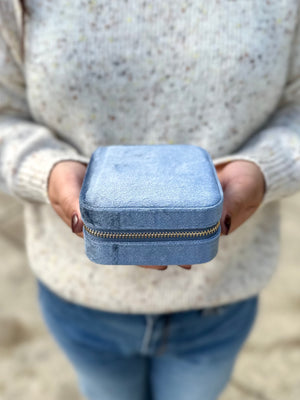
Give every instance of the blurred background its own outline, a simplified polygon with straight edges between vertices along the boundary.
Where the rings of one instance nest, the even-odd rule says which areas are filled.
[[[83,400],[78,391],[75,375],[70,365],[46,329],[39,311],[36,295],[35,279],[29,268],[24,247],[24,236],[22,206],[20,202],[0,193],[0,251],[1,257],[0,280],[0,400]],[[282,201],[282,238],[280,263],[274,278],[261,295],[260,312],[254,329],[237,362],[232,380],[220,400],[300,400],[300,236],[299,232],[300,218],[300,193]]]

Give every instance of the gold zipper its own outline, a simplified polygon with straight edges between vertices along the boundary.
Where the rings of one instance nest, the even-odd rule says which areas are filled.
[[[94,236],[107,239],[136,239],[159,238],[196,238],[211,235],[215,233],[218,229],[220,225],[220,220],[218,223],[210,228],[206,229],[202,229],[193,231],[172,231],[164,232],[166,231],[144,232],[119,233],[113,232],[101,231],[92,229],[88,227],[84,224],[84,227],[87,232]]]

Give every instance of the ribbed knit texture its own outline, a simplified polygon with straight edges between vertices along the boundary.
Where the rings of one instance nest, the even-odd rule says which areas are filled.
[[[268,283],[274,272],[277,260],[279,239],[279,200],[300,190],[300,8],[298,0],[275,1],[259,0],[240,1],[224,0],[175,2],[170,0],[105,2],[82,0],[54,2],[27,1],[29,14],[25,20],[24,59],[21,54],[21,12],[18,0],[2,0],[0,8],[0,188],[25,202],[26,243],[30,265],[34,273],[56,292],[67,299],[99,309],[133,313],[157,313],[193,309],[227,303],[258,293]],[[227,237],[221,237],[218,256],[210,263],[195,265],[189,271],[173,265],[164,271],[148,270],[135,266],[103,266],[94,264],[85,257],[83,240],[72,233],[51,207],[47,195],[47,182],[53,166],[62,159],[88,162],[93,151],[99,146],[115,144],[151,144],[155,143],[188,143],[201,146],[209,152],[216,164],[240,159],[255,162],[264,174],[267,190],[262,204],[254,215]]]

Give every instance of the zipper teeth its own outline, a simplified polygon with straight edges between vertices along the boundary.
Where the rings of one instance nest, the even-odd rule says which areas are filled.
[[[132,238],[136,239],[145,238],[164,238],[191,237],[189,238],[200,237],[210,235],[214,233],[218,230],[220,224],[220,220],[216,225],[208,229],[204,229],[196,231],[185,231],[181,232],[177,231],[162,232],[164,231],[148,232],[121,233],[115,233],[95,230],[88,227],[84,224],[84,227],[87,232],[97,237],[103,238],[116,239],[128,239]]]

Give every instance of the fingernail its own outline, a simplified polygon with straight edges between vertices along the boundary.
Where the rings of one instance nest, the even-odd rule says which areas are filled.
[[[231,225],[231,217],[228,215],[226,215],[224,221],[225,229],[226,227],[225,235],[228,235]]]
[[[73,233],[77,233],[76,230],[76,228],[78,224],[79,218],[78,220],[78,216],[75,212],[72,216],[71,227],[72,225],[72,231]]]

